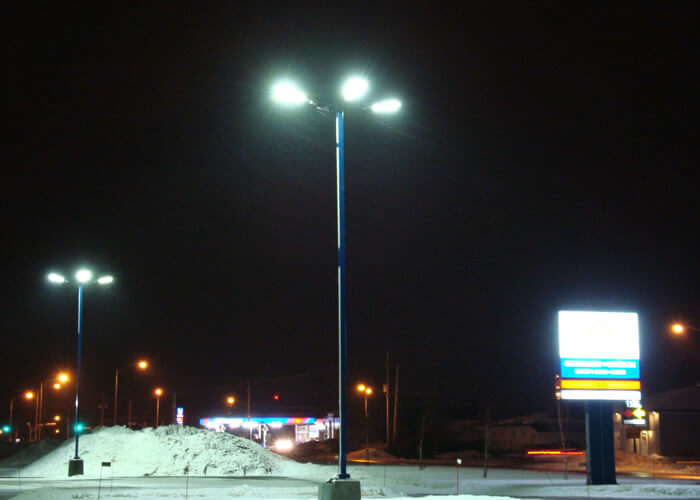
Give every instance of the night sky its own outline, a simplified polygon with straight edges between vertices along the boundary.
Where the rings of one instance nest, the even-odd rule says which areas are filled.
[[[700,335],[672,338],[666,325],[678,318],[700,327],[700,270],[698,248],[698,122],[697,9],[692,2],[583,3],[573,2],[467,3],[412,7],[407,2],[292,5],[267,3],[151,3],[147,6],[87,4],[34,9],[21,2],[3,6],[5,108],[0,379],[0,402],[62,369],[75,369],[77,293],[71,288],[50,286],[45,277],[50,270],[71,274],[81,265],[116,276],[112,288],[86,289],[84,331],[85,416],[94,424],[100,392],[111,404],[114,370],[144,355],[152,362],[151,374],[138,376],[124,369],[124,390],[147,406],[153,386],[160,385],[195,415],[218,413],[227,392],[244,401],[246,380],[251,382],[253,412],[301,413],[322,416],[337,409],[336,199],[334,118],[308,106],[283,108],[270,100],[270,88],[279,77],[292,79],[319,101],[337,102],[344,78],[361,73],[371,81],[367,101],[345,110],[349,381],[373,384],[378,419],[386,351],[400,367],[400,404],[427,404],[446,415],[481,414],[487,402],[495,415],[511,416],[551,408],[558,357],[555,322],[557,309],[631,310],[640,313],[643,388],[648,393],[696,383]],[[361,108],[382,97],[400,97],[404,108],[396,115],[372,115]],[[67,393],[50,404],[70,407]]]

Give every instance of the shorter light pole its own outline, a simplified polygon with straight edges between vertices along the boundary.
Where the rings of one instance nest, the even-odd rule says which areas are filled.
[[[161,396],[163,392],[161,388],[156,388],[154,392],[154,393],[156,397],[156,415],[155,428],[158,428],[159,424],[160,399],[160,395]]]

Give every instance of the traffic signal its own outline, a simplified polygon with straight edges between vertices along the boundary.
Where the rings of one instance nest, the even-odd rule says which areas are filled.
[[[84,431],[84,425],[81,423],[77,423],[76,425],[75,423],[74,429],[75,433],[80,433]]]
[[[274,400],[277,401],[279,400],[279,396],[278,394],[274,394],[273,397]]]
[[[2,427],[2,433],[9,433],[11,429],[12,428],[8,425],[6,425]]]

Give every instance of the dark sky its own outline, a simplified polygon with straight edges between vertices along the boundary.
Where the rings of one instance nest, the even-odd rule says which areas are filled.
[[[570,308],[635,311],[641,315],[642,379],[648,393],[696,382],[699,338],[672,339],[665,326],[676,317],[700,326],[698,235],[698,134],[697,9],[690,3],[496,3],[412,8],[405,2],[340,6],[167,2],[138,6],[86,4],[33,9],[22,2],[3,7],[4,57],[3,238],[0,373],[2,400],[75,363],[76,292],[49,286],[44,277],[51,269],[71,273],[83,264],[116,276],[112,288],[86,291],[84,352],[86,413],[94,415],[97,394],[111,396],[114,369],[147,355],[155,370],[145,379],[124,375],[128,390],[145,398],[157,383],[192,408],[220,408],[224,392],[245,398],[243,381],[252,382],[254,407],[268,410],[273,392],[281,392],[280,411],[334,412],[337,362],[335,163],[333,118],[308,107],[282,108],[270,101],[270,87],[278,77],[292,78],[317,99],[337,102],[342,79],[359,72],[370,79],[372,99],[397,95],[405,105],[397,116],[374,116],[352,106],[345,112],[350,382],[367,381],[381,391],[386,351],[400,366],[400,392],[407,405],[422,400],[453,413],[490,402],[497,413],[511,415],[551,407],[553,375],[557,372],[556,310]]]

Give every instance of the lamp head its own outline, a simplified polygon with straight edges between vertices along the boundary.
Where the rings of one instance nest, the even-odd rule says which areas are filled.
[[[272,98],[278,102],[292,104],[301,104],[309,101],[306,95],[292,84],[288,82],[281,82],[273,86],[272,93]]]
[[[399,110],[402,104],[398,99],[385,99],[387,100],[380,101],[373,104],[370,107],[371,110],[376,113],[391,113],[395,112]]]
[[[365,94],[368,88],[368,81],[361,77],[353,77],[346,81],[342,88],[343,97],[345,101],[354,101],[362,98]]]
[[[91,271],[86,269],[82,269],[76,272],[75,276],[76,280],[80,283],[86,283],[90,281],[92,279],[93,275]]]
[[[52,283],[58,284],[62,284],[67,282],[66,278],[61,275],[57,273],[50,273],[47,278]]]

